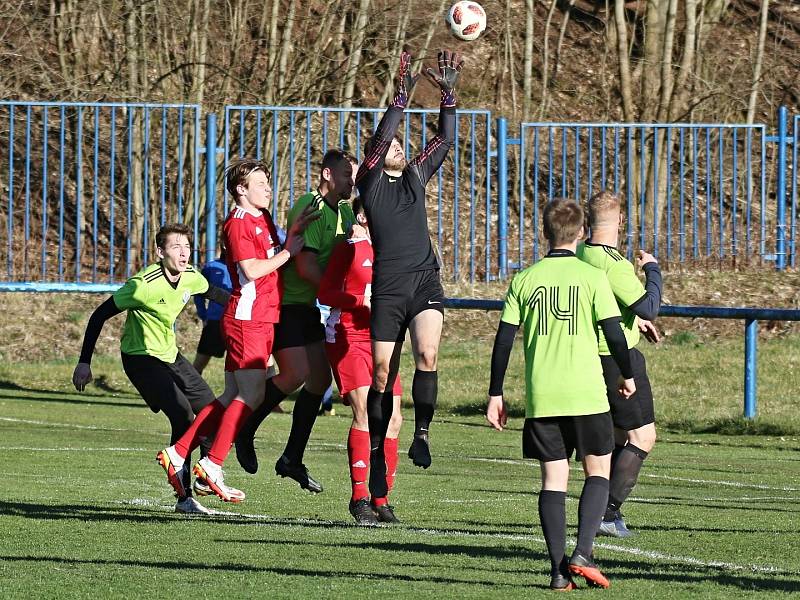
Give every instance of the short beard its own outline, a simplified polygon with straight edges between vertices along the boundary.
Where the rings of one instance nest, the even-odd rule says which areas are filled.
[[[394,171],[403,171],[408,164],[406,159],[404,158],[396,160],[387,156],[385,160],[384,167],[385,170]]]

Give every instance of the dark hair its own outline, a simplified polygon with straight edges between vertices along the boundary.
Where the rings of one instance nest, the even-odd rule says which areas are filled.
[[[340,149],[330,149],[325,154],[322,160],[321,169],[328,168],[335,171],[343,162],[357,163],[356,158],[348,152]]]
[[[247,179],[253,172],[260,171],[264,172],[268,181],[271,181],[271,173],[267,165],[263,161],[247,157],[236,159],[230,163],[225,172],[226,188],[231,195],[238,200],[238,194],[236,188],[240,185],[246,185]]]
[[[551,245],[556,246],[570,243],[576,239],[581,228],[584,224],[584,213],[581,207],[572,200],[564,198],[556,198],[544,207],[543,222],[544,235]]]
[[[192,242],[193,244],[192,231],[189,226],[182,223],[169,223],[161,226],[156,235],[156,246],[164,250],[167,238],[170,234],[177,234],[186,236],[191,246]]]

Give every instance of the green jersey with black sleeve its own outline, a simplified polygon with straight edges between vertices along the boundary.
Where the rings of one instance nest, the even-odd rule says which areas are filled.
[[[178,352],[175,333],[173,327],[178,316],[193,295],[205,293],[209,287],[208,281],[190,265],[175,284],[169,281],[160,263],[155,263],[142,270],[132,277],[119,289],[112,296],[115,305],[120,311],[128,310],[121,341],[121,351],[126,354],[135,355],[149,355],[168,363],[173,363],[176,359]]]
[[[524,330],[525,377],[526,387],[526,418],[591,415],[606,412],[609,408],[601,364],[597,351],[598,343],[598,321],[621,316],[616,301],[603,272],[581,261],[569,250],[554,250],[540,261],[517,274],[510,283],[500,320],[514,326],[522,325]]]
[[[641,338],[638,323],[638,316],[645,315],[650,321],[657,316],[661,298],[661,274],[657,263],[650,262],[643,267],[647,277],[647,288],[640,280],[634,271],[634,265],[623,256],[616,248],[589,241],[578,245],[577,254],[579,259],[605,272],[607,278],[620,310],[621,316],[621,324],[629,349],[635,347]],[[611,355],[603,331],[598,329],[599,341],[599,354],[604,355]],[[641,313],[636,307],[646,311]]]

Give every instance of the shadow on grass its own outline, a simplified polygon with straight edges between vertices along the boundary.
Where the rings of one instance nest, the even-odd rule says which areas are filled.
[[[245,539],[216,539],[215,542],[238,544],[276,544],[305,545],[317,547],[328,547],[333,549],[352,548],[360,550],[366,549],[390,552],[418,553],[428,555],[456,555],[479,559],[504,559],[549,560],[546,553],[533,550],[531,548],[518,546],[512,547],[504,547],[462,544],[415,542],[408,543],[400,542],[366,542],[362,541],[329,543],[292,540],[256,540],[249,538]],[[448,530],[436,529],[445,532]]]
[[[735,436],[743,435],[764,436],[780,436],[800,434],[800,430],[790,424],[783,424],[756,419],[752,420],[739,417],[699,422],[681,419],[668,421],[659,421],[657,425],[664,430],[677,433],[696,433],[715,434]]]
[[[722,566],[654,563],[649,562],[612,559],[606,555],[599,561],[598,565],[612,582],[623,580],[640,580],[670,582],[685,585],[700,585],[708,583],[751,591],[767,591],[796,592],[800,591],[800,580],[784,576],[796,577],[796,573],[776,568],[774,572],[765,573],[761,576],[755,575],[741,569]],[[697,588],[698,598],[703,592],[703,588]]]
[[[105,400],[106,396],[88,394],[77,397],[77,393],[71,394],[67,392],[25,387],[10,381],[0,380],[0,398],[7,400],[38,402],[45,402],[120,407],[145,407],[143,401],[135,402],[113,401]],[[120,393],[107,385],[100,388],[107,392],[120,395],[125,398],[137,398],[137,396],[126,393]],[[21,392],[26,395],[17,395],[13,392]]]
[[[373,580],[380,582],[422,582],[448,585],[452,584],[471,585],[493,588],[513,589],[530,587],[524,583],[508,583],[492,579],[464,579],[423,574],[417,576],[404,573],[382,572],[373,565],[368,569],[349,572],[339,566],[328,571],[317,566],[308,569],[272,566],[257,566],[249,564],[227,562],[221,563],[207,563],[170,560],[156,561],[125,559],[85,559],[51,556],[18,556],[0,555],[0,561],[23,563],[51,563],[80,566],[100,566],[127,567],[175,571],[179,574],[194,570],[203,572],[218,571],[238,573],[268,574],[330,580],[339,579]]]

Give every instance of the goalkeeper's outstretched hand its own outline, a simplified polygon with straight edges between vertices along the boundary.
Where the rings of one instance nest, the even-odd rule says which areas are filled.
[[[411,75],[411,62],[412,58],[410,53],[404,50],[401,54],[396,93],[394,98],[393,105],[404,107],[407,105],[408,99],[420,75],[419,73]]]
[[[446,50],[440,50],[438,54],[438,69],[427,68],[426,73],[433,83],[441,89],[443,106],[455,106],[455,86],[464,62],[459,54]]]

